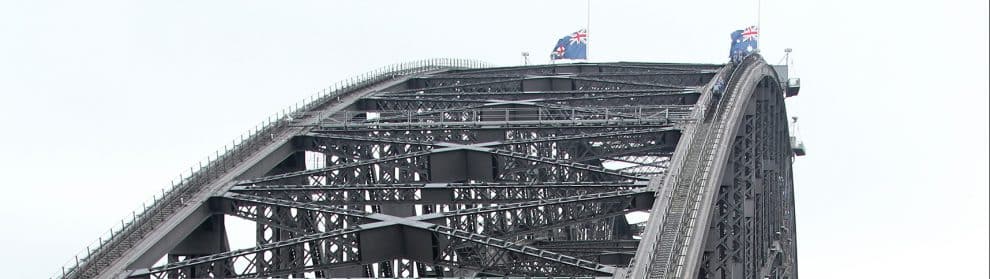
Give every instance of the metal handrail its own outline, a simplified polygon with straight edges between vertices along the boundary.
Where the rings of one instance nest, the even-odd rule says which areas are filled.
[[[715,148],[713,145],[721,140],[722,133],[727,121],[723,114],[729,112],[725,110],[717,110],[712,117],[712,126],[704,139],[702,152],[699,160],[703,160],[707,163],[697,166],[701,169],[696,169],[689,179],[691,180],[691,185],[700,185],[697,193],[691,188],[686,199],[692,199],[704,192],[703,188],[709,177],[712,158],[705,157],[714,157],[713,153]],[[688,244],[687,239],[692,235],[695,224],[693,224],[697,214],[697,209],[698,203],[696,202],[689,207],[685,203],[685,210],[678,217],[678,232],[675,236],[674,243],[668,256],[666,263],[674,266],[666,266],[667,272],[673,272],[675,278],[682,275],[683,257]],[[724,107],[730,108],[735,104],[738,96],[732,95],[719,101],[725,101]],[[736,72],[744,68],[739,62],[740,65],[733,65],[734,67],[729,75],[730,79],[736,76]],[[680,259],[675,263],[674,258]],[[669,204],[665,211],[669,210]],[[720,103],[718,107],[724,106]],[[688,221],[684,219],[689,217]],[[648,264],[647,271],[650,268]],[[702,113],[706,112],[702,109]]]
[[[713,164],[716,157],[716,149],[727,147],[725,146],[715,146],[720,143],[725,129],[731,128],[729,120],[732,118],[731,109],[739,102],[746,102],[739,96],[734,94],[727,99],[725,104],[726,110],[721,110],[716,112],[715,117],[719,121],[715,123],[716,133],[714,138],[709,137],[705,144],[710,146],[711,149],[706,152],[708,163],[693,177],[694,181],[699,187],[696,192],[690,193],[696,196],[696,201],[690,210],[690,215],[688,225],[684,232],[683,239],[683,244],[679,249],[679,253],[680,260],[674,271],[676,276],[683,275],[683,272],[691,272],[683,269],[686,261],[686,253],[689,248],[696,229],[696,222],[700,212],[704,195],[710,178],[713,167],[718,166]],[[745,58],[730,76],[735,77],[736,71],[746,68],[755,61],[762,61],[762,57],[751,55]],[[703,230],[707,228],[699,228]],[[708,141],[714,142],[711,144]]]
[[[642,266],[642,270],[633,270],[636,266],[636,257],[630,260],[629,266],[630,270],[625,273],[625,278],[630,278],[635,274],[640,273],[643,275],[648,274],[655,254],[660,244],[659,238],[663,234],[659,231],[653,234],[656,237],[650,238],[643,238],[643,240],[649,248],[644,257],[648,262]],[[656,194],[657,199],[670,199],[673,194],[673,188],[678,184],[681,179],[681,168],[682,164],[674,164],[672,163],[666,174],[667,179],[661,182],[660,190]],[[689,119],[699,119],[699,126],[703,125],[700,120],[704,119],[707,111],[707,101],[703,103],[701,98],[691,111]],[[669,162],[677,162],[682,161],[687,156],[689,145],[684,151],[676,152]],[[657,212],[651,213],[661,216],[666,216],[673,205],[669,203]],[[662,225],[666,220],[660,219],[659,224],[652,224],[648,221],[646,230],[659,230]],[[689,143],[693,142],[696,132],[685,133],[680,140]],[[734,73],[736,68],[733,68],[731,72],[726,75],[728,77],[719,77],[722,75],[718,75],[714,78],[724,78],[731,77]],[[713,89],[707,86],[701,92]],[[689,128],[693,131],[697,131],[698,125],[693,128]],[[727,64],[723,67],[732,67],[732,64]]]
[[[88,245],[63,265],[61,269],[48,278],[68,278],[78,276],[80,268],[93,262],[94,256],[104,253],[145,224],[156,221],[154,217],[163,214],[168,215],[192,200],[194,194],[205,185],[209,184],[261,148],[274,141],[275,132],[288,126],[293,119],[298,118],[310,110],[332,101],[339,100],[340,96],[376,83],[402,76],[444,69],[459,69],[489,67],[493,65],[478,60],[450,58],[436,58],[393,64],[370,71],[339,81],[292,105],[270,116],[247,132],[232,140],[230,145],[224,145],[222,153],[219,148],[215,153],[180,173],[177,178],[172,180],[169,187],[162,188],[160,194],[154,194],[151,199],[142,202],[142,207],[132,213]]]
[[[675,257],[681,257],[685,244],[677,245],[681,240],[691,236],[694,226],[693,221],[697,213],[697,203],[693,203],[690,207],[685,203],[685,211],[680,214],[676,221],[679,230],[674,237],[674,243],[665,260],[666,264],[671,264],[676,267],[666,266],[665,277],[667,272],[673,272],[675,277],[680,275],[683,261],[674,262]],[[702,143],[702,148],[699,160],[712,160],[704,157],[714,157],[712,153],[714,147],[709,146],[720,140],[722,131],[727,123],[723,116],[724,111],[717,110],[712,117],[713,121],[710,128],[706,133]],[[631,270],[624,275],[628,278],[635,273],[642,272],[643,275],[648,274],[654,263],[654,256],[660,244],[659,238],[662,234],[657,232],[656,238],[647,240],[647,245],[653,246],[647,251],[649,262],[642,266],[643,270]],[[695,185],[706,183],[709,177],[710,161],[706,164],[697,166],[693,173],[687,174],[692,177],[683,177]],[[680,165],[674,165],[669,172],[670,178],[666,185],[676,186],[682,177]],[[709,109],[706,104],[698,103],[698,109],[694,110],[693,116],[703,119]],[[728,64],[733,70],[726,76],[730,79],[736,76],[736,72],[744,68],[740,63]],[[732,107],[737,100],[735,95],[718,101],[725,101],[724,107]],[[659,213],[662,217],[667,215],[673,203],[668,203]],[[700,194],[689,188],[687,200],[693,199]],[[688,134],[684,140],[694,141],[693,134]],[[635,268],[635,257],[630,263],[630,268]],[[686,222],[685,217],[688,217],[690,221]],[[662,199],[666,196],[657,196]],[[662,224],[668,221],[663,219]],[[700,187],[698,191],[704,191]],[[722,107],[721,104],[715,107]]]

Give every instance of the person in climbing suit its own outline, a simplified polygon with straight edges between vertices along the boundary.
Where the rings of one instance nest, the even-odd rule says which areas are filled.
[[[725,86],[724,81],[720,78],[718,78],[714,84],[712,88],[713,98],[714,96],[713,101],[718,101],[722,96],[724,92],[725,88]]]

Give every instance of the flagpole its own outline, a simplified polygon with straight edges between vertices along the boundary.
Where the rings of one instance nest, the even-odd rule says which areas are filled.
[[[763,38],[763,28],[760,27],[760,19],[762,19],[761,9],[763,8],[763,0],[756,0],[756,28],[757,32],[760,32],[759,36]],[[759,49],[758,46],[757,49]]]
[[[589,54],[588,56],[588,48],[590,45],[590,18],[591,0],[587,0],[586,23],[586,38],[585,51],[586,59],[584,60],[588,61],[590,56]]]

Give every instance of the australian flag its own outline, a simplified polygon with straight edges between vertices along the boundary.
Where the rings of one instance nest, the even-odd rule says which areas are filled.
[[[732,42],[730,50],[730,58],[733,62],[737,62],[748,56],[750,54],[758,50],[758,37],[759,35],[758,28],[753,25],[742,30],[736,30],[731,34]]]
[[[554,48],[551,54],[551,60],[566,59],[586,59],[586,48],[588,35],[584,28],[560,39]]]

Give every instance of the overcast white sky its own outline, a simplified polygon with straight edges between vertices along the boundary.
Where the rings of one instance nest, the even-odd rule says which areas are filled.
[[[359,2],[163,1],[6,1],[0,2],[0,224],[0,269],[7,278],[41,278],[57,272],[62,263],[169,183],[173,177],[272,114],[337,80],[390,63],[433,57],[475,58],[501,65],[520,64],[520,51],[530,51],[535,62],[545,62],[557,39],[586,25],[585,1],[363,1]],[[801,278],[988,278],[988,66],[988,1],[797,1],[767,0],[762,3],[762,49],[769,62],[777,63],[786,47],[794,48],[795,73],[804,81],[801,95],[789,101],[790,110],[801,118],[801,133],[810,153],[795,162],[800,272]],[[589,54],[592,61],[721,62],[727,60],[730,32],[756,22],[756,0],[742,1],[592,1]]]

